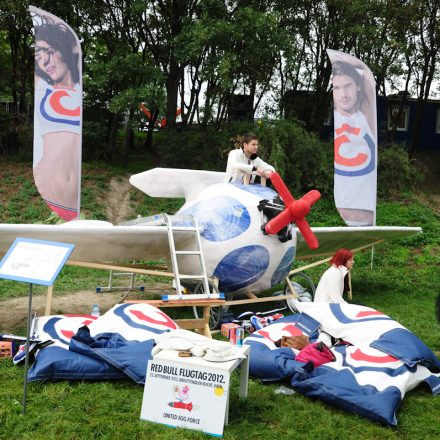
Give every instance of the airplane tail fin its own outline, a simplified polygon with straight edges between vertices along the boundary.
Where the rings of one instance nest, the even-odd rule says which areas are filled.
[[[218,172],[199,170],[161,168],[155,168],[150,170],[137,174],[131,176],[129,180],[131,184],[146,194],[152,197],[179,198],[185,197],[186,201],[192,200],[203,190],[207,187],[217,183],[221,183],[225,181],[225,172]]]

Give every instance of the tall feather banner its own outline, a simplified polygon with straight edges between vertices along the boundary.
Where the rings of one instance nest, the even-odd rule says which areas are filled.
[[[35,39],[35,83],[33,172],[36,185],[43,199],[50,208],[66,221],[79,218],[80,200],[82,124],[82,56],[80,43],[76,34],[63,20],[43,10],[30,6],[29,10],[33,23]]]
[[[333,50],[326,49],[332,65],[333,81],[334,126],[334,195],[336,207],[346,224],[350,226],[362,226],[375,225],[376,221],[377,163],[377,130],[376,85],[372,72],[364,63],[355,57],[345,53]]]

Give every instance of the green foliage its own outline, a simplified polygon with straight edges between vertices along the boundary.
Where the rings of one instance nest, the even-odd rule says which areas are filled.
[[[137,107],[140,102],[147,102],[147,106],[162,107],[165,99],[163,86],[164,80],[163,76],[160,70],[153,65],[143,61],[141,54],[134,54],[130,55],[112,57],[108,63],[104,66],[106,72],[112,72],[108,80],[119,83],[120,91],[110,100],[109,110],[113,112],[123,112]]]
[[[378,195],[386,198],[399,197],[405,191],[412,191],[421,183],[423,176],[422,172],[416,168],[409,158],[407,150],[396,144],[386,148],[379,148],[378,175]]]
[[[234,147],[230,146],[230,139],[237,134],[237,125],[226,126],[221,131],[212,126],[207,127],[204,129],[191,129],[179,131],[171,130],[165,130],[155,133],[154,150],[152,154],[154,162],[163,167],[165,163],[168,167],[212,170],[224,170],[226,165],[226,156],[228,151]]]
[[[262,154],[279,172],[293,192],[298,195],[311,189],[317,189],[324,195],[332,194],[332,179],[333,171],[332,148],[330,144],[322,141],[314,134],[308,133],[299,122],[292,120],[285,120],[273,121],[260,120],[257,125],[257,129],[262,147]]]
[[[92,121],[90,117],[83,121],[83,155],[87,157],[98,158],[102,157],[105,151],[107,142],[107,134],[108,128],[102,123],[102,119],[106,115],[102,114],[102,118],[94,116],[99,120],[93,120]]]
[[[141,199],[136,204],[136,213],[142,217],[150,216],[152,215],[164,213],[173,214],[184,204],[184,199],[176,198],[153,198],[146,195],[139,195],[139,191],[135,194],[131,194],[131,199],[135,201]]]
[[[0,156],[6,156],[10,154],[20,155],[29,159],[32,149],[28,147],[32,146],[33,127],[28,116],[24,114],[14,114],[5,110],[4,108],[0,108]],[[18,144],[19,148],[16,147]]]
[[[307,132],[300,123],[294,120],[283,120],[277,121],[259,120],[256,125],[249,122],[233,123],[225,124],[220,129],[210,126],[203,129],[192,129],[179,131],[167,130],[155,133],[154,150],[151,154],[153,163],[163,166],[182,168],[213,170],[225,170],[227,153],[235,147],[236,143],[240,144],[239,135],[249,131],[255,132],[259,138],[259,155],[274,166],[284,179],[287,185],[298,195],[311,189],[317,189],[324,195],[330,195],[333,191],[333,150],[330,144],[322,141],[315,135]]]

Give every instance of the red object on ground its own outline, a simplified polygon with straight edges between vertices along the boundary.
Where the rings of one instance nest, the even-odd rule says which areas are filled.
[[[300,199],[295,200],[277,172],[271,174],[270,178],[273,185],[285,204],[285,209],[279,214],[268,222],[265,226],[265,232],[268,234],[275,234],[290,223],[294,221],[308,245],[312,249],[317,249],[319,245],[318,241],[311,229],[305,217],[311,211],[311,206],[319,200],[322,195],[316,190],[311,190]]]
[[[229,333],[230,329],[234,329],[234,332],[236,328],[240,327],[238,324],[234,323],[223,323],[221,326],[221,334],[225,337],[229,339]]]
[[[306,363],[310,361],[312,362],[315,368],[321,365],[326,363],[335,361],[336,359],[331,349],[321,342],[317,342],[319,343],[308,344],[296,355],[295,360],[297,361]]]

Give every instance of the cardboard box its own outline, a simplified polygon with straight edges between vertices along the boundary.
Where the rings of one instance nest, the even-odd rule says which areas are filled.
[[[231,328],[235,329],[241,326],[235,323],[225,323],[221,325],[221,332],[224,337],[229,338],[229,331]]]

